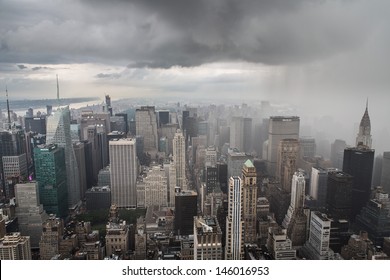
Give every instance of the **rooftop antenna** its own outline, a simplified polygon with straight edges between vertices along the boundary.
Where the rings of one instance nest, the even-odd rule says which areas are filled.
[[[366,105],[366,110],[368,110],[368,98],[367,96]]]
[[[7,85],[6,87],[6,92],[7,104],[8,120],[8,127],[10,131],[11,129],[11,123],[10,112],[9,103],[8,94]]]
[[[57,97],[58,107],[60,107],[60,103],[59,92],[59,85],[58,78],[58,74],[56,75],[57,85]]]

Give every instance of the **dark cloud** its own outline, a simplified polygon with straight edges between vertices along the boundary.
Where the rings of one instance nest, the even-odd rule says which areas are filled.
[[[52,70],[54,69],[49,67],[43,66],[38,66],[31,68],[33,71],[46,70]]]
[[[167,68],[173,65],[194,66],[210,62],[240,60],[270,64],[289,64],[304,63],[326,58],[356,49],[365,44],[378,21],[372,16],[376,11],[389,6],[385,1],[373,0],[374,4],[367,4],[363,1],[341,1],[300,0],[292,1],[272,0],[221,0],[211,1],[201,0],[193,1],[171,0],[164,1],[142,0],[130,1],[84,1],[68,3],[59,2],[45,5],[38,2],[32,7],[20,7],[16,0],[14,5],[7,3],[6,8],[16,14],[14,20],[5,13],[5,19],[0,20],[3,27],[0,31],[1,45],[0,62],[15,60],[32,63],[51,63],[125,61],[132,61],[134,66]],[[366,6],[373,7],[367,11]]]
[[[22,70],[28,68],[28,67],[22,64],[20,64],[16,66],[18,67],[18,68]]]
[[[112,73],[108,74],[104,73],[100,73],[95,76],[95,77],[101,79],[118,79],[122,76],[121,75],[120,73]]]

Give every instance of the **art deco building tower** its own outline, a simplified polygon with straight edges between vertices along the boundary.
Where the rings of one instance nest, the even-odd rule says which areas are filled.
[[[359,132],[356,138],[356,147],[363,146],[361,145],[368,147],[366,148],[371,149],[372,144],[371,131],[371,127],[370,118],[368,112],[368,100],[367,102],[365,111],[360,123],[359,130]]]
[[[257,204],[257,188],[256,179],[257,177],[256,170],[252,162],[248,159],[244,164],[242,172],[243,188],[243,207],[244,229],[244,242],[247,243],[256,242],[256,236]]]

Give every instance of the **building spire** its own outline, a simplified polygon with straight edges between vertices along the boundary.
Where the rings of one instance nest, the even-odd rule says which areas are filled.
[[[371,133],[371,125],[370,118],[368,112],[368,99],[367,97],[365,111],[361,120],[359,128],[359,132],[356,139],[356,145],[357,147],[362,146],[366,147],[370,149],[371,149],[372,142]]]
[[[58,78],[58,74],[56,75],[57,85],[57,97],[58,107],[60,107],[60,103],[59,92],[59,85]]]
[[[6,92],[7,104],[8,120],[8,127],[10,131],[11,129],[11,125],[10,110],[9,105],[8,90],[6,85]]]

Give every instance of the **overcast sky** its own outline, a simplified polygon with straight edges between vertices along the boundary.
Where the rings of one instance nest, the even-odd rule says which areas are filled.
[[[59,75],[62,97],[85,96],[103,96],[106,92],[115,99],[140,96],[189,98],[194,97],[211,97],[224,99],[263,100],[290,102],[323,114],[330,110],[349,116],[358,122],[364,110],[365,100],[369,98],[371,112],[376,108],[390,119],[386,104],[390,104],[390,0],[380,0],[182,0],[76,1],[0,0],[0,87],[5,89],[6,84],[12,98],[47,98],[56,96],[55,75]],[[345,108],[351,108],[353,103],[357,111],[345,113]]]

